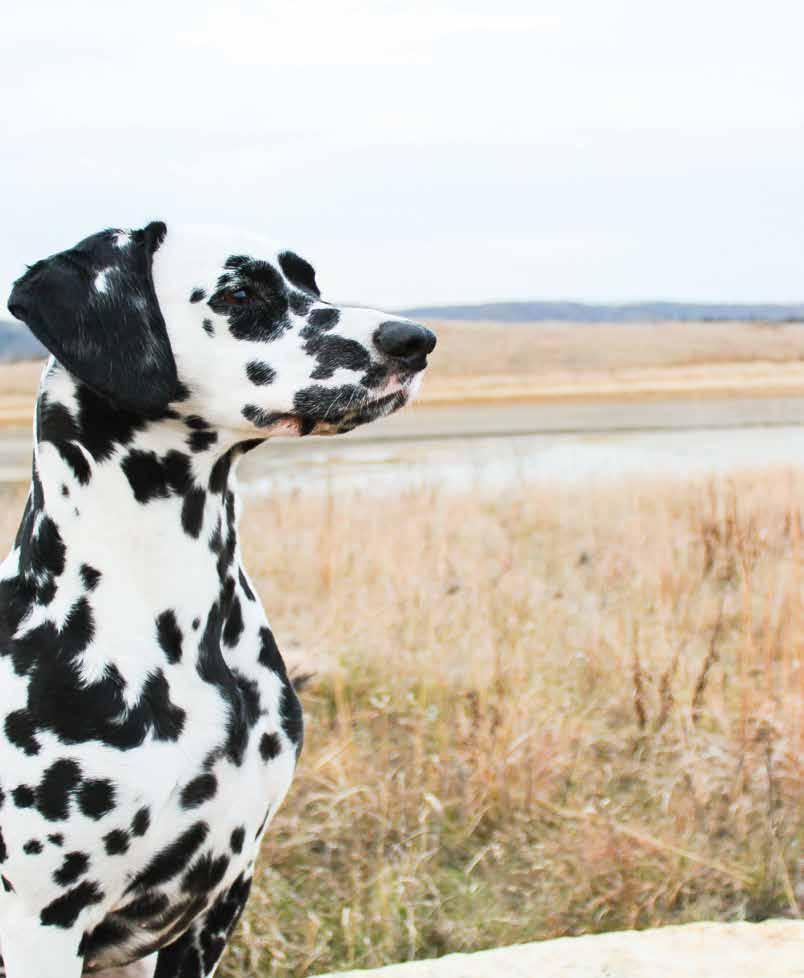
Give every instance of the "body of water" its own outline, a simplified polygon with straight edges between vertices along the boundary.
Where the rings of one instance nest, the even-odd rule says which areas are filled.
[[[804,466],[804,398],[730,398],[720,399],[553,404],[488,404],[441,407],[415,406],[344,437],[273,440],[250,454],[241,465],[241,483],[249,495],[288,491],[325,491],[355,488],[380,493],[411,487],[436,485],[456,490],[477,488],[498,489],[530,482],[563,484],[629,478],[684,477],[770,466]],[[31,437],[28,430],[6,431],[0,435],[0,483],[28,482],[30,474]]]
[[[437,485],[457,490],[477,488],[500,489],[525,482],[570,483],[628,478],[685,477],[759,467],[804,465],[804,398],[732,398],[689,401],[553,404],[474,405],[443,408],[417,407],[345,437],[269,443],[256,451],[243,464],[242,477],[246,491],[258,494],[289,490],[320,491],[356,488],[379,493],[409,487]]]

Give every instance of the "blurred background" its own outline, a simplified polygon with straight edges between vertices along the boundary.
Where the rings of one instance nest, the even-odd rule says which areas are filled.
[[[440,336],[418,403],[399,415],[342,438],[270,443],[243,467],[246,555],[283,650],[304,685],[309,734],[295,787],[266,841],[254,896],[222,974],[301,975],[571,934],[699,920],[800,916],[804,606],[801,530],[804,435],[804,65],[799,52],[804,12],[795,2],[511,2],[179,2],[40,4],[5,12],[0,54],[6,150],[0,162],[0,282],[5,296],[26,265],[106,226],[139,227],[152,219],[253,229],[312,260],[325,297],[403,311],[430,324]],[[9,315],[0,327],[0,531],[12,540],[30,472],[30,422],[42,351]]]

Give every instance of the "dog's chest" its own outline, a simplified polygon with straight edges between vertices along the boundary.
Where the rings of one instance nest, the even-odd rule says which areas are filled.
[[[240,673],[239,687],[245,687],[240,714],[222,730],[212,763],[208,757],[183,780],[155,820],[143,855],[133,859],[127,870],[128,882],[122,897],[86,939],[86,965],[97,968],[119,964],[171,942],[197,917],[226,895],[243,890],[243,882],[250,879],[264,828],[288,791],[296,761],[296,749],[282,727],[282,692],[276,697],[270,683],[261,683],[259,674],[249,678]]]
[[[267,626],[260,626],[255,640],[250,624],[258,617],[259,607],[243,611],[244,625],[241,635],[226,650],[226,664],[209,662],[200,669],[206,695],[212,686],[222,708],[211,716],[199,706],[187,710],[183,773],[155,820],[144,858],[132,859],[123,896],[87,939],[86,960],[89,967],[108,967],[172,942],[199,915],[228,894],[242,892],[244,880],[250,879],[263,830],[285,796],[292,777],[301,736],[301,711]],[[199,656],[204,654],[204,636],[199,643]]]
[[[29,747],[0,738],[1,780],[7,800],[0,817],[6,856],[2,871],[13,891],[0,895],[0,914],[21,898],[44,922],[69,928],[83,912],[92,921],[85,931],[84,949],[88,966],[99,968],[123,963],[171,942],[212,905],[227,894],[245,894],[262,832],[288,790],[301,740],[301,711],[259,603],[241,572],[238,583],[212,605],[204,619],[176,608],[172,620],[156,620],[157,641],[143,641],[142,654],[152,659],[144,674],[162,676],[158,684],[147,677],[125,703],[110,695],[99,698],[96,715],[35,717]],[[31,712],[31,689],[50,683],[45,661],[32,665],[24,676],[11,674],[16,648],[11,642],[2,661],[9,678],[3,693],[4,707]],[[113,659],[113,652],[87,646],[97,660]]]

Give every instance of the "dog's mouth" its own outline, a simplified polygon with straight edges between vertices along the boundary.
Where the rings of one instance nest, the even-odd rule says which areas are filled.
[[[294,436],[342,434],[389,415],[406,405],[418,389],[421,377],[400,378],[394,374],[379,391],[361,387],[346,387],[329,390],[324,388],[302,391],[296,400],[296,409],[291,412],[273,415],[259,426],[270,430],[270,434]]]
[[[385,391],[376,392],[368,390],[343,404],[336,403],[321,416],[306,414],[300,416],[301,423],[300,433],[331,434],[345,433],[356,428],[392,414],[407,404],[412,394],[411,383],[397,380],[386,385]]]

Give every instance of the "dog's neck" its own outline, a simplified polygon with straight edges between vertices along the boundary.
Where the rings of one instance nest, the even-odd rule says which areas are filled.
[[[93,571],[116,575],[115,588],[131,602],[147,608],[168,605],[197,606],[200,615],[206,614],[210,603],[238,573],[237,502],[233,476],[234,463],[253,443],[236,444],[198,417],[168,410],[162,418],[149,420],[115,408],[79,382],[57,364],[51,363],[44,373],[37,401],[32,491],[16,542],[20,555],[20,571],[45,579],[50,571],[35,564],[59,563],[62,547],[69,559],[81,555],[83,567],[67,567],[66,573],[92,577]]]

